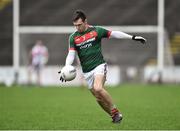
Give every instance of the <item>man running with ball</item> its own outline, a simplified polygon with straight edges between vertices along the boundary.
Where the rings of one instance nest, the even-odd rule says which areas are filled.
[[[107,64],[104,59],[102,54],[101,47],[101,40],[104,38],[109,38],[126,39],[130,39],[141,42],[142,44],[146,43],[146,39],[140,36],[132,36],[123,32],[119,31],[111,31],[98,26],[93,26],[88,24],[86,16],[84,12],[80,10],[76,10],[74,14],[73,19],[73,24],[76,28],[77,31],[76,31],[70,35],[69,40],[69,51],[66,60],[66,65],[71,65],[73,62],[75,58],[76,54],[77,54],[80,60],[80,64],[81,64],[84,77],[86,79],[88,86],[89,89],[96,98],[97,101],[100,106],[111,116],[113,124],[114,123],[120,123],[123,117],[121,111],[117,109],[110,95],[106,90],[104,87],[104,84],[106,80],[107,68]],[[60,79],[62,82],[65,81],[61,73],[60,74]]]

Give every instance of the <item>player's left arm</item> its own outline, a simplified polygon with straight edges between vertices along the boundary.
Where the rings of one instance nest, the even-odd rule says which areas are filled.
[[[143,44],[145,44],[147,40],[141,36],[137,36],[133,35],[133,36],[123,32],[119,31],[109,31],[109,38],[125,39],[130,39],[141,42]]]

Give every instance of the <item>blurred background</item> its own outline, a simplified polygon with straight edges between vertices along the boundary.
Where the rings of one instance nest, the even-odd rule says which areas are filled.
[[[37,40],[42,40],[44,44],[48,49],[49,53],[49,58],[47,64],[43,69],[41,75],[41,81],[42,85],[60,85],[58,72],[65,63],[66,56],[68,52],[68,36],[74,31],[74,27],[72,25],[72,14],[76,9],[80,9],[84,10],[87,16],[89,24],[94,25],[99,25],[110,30],[120,30],[132,35],[141,35],[147,39],[147,44],[145,45],[129,40],[111,39],[102,41],[102,46],[104,57],[109,66],[108,79],[107,84],[112,85],[117,85],[123,83],[180,83],[180,12],[180,0],[119,0],[91,0],[90,2],[86,0],[33,0],[0,0],[0,82],[9,85],[14,83],[23,84],[28,84],[29,76],[28,72],[29,66],[29,52]],[[80,85],[81,72],[79,71],[76,79],[71,82],[64,84]],[[37,77],[32,75],[33,77],[32,83],[35,83]],[[78,66],[77,70],[81,70]]]

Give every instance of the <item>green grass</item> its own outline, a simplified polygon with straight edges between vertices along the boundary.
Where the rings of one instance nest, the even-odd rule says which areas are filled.
[[[20,129],[43,130],[47,129],[54,130],[62,130],[69,129],[67,130],[80,129],[84,130],[88,129],[99,130],[97,129],[116,130],[136,129],[161,130],[173,130],[180,129],[180,87],[177,85],[122,85],[118,87],[107,88],[108,91],[112,96],[115,102],[119,109],[123,112],[124,118],[121,124],[115,124],[111,123],[111,119],[109,117],[97,104],[94,97],[90,93],[89,91],[85,89],[83,90],[79,88],[62,88],[54,87],[46,88],[30,87],[32,88],[24,87],[18,87],[6,88],[2,86],[0,88],[0,129],[8,130],[11,129],[16,130]]]

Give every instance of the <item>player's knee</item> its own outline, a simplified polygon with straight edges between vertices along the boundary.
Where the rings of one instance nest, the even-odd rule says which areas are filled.
[[[99,94],[103,91],[103,87],[99,85],[94,84],[93,91],[96,93],[94,94]]]

